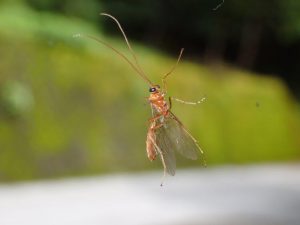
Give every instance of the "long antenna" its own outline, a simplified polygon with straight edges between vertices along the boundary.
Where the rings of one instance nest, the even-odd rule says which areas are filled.
[[[77,34],[73,36],[79,37],[83,36],[84,37],[94,40],[104,45],[112,50],[127,62],[133,69],[136,72],[147,82],[151,85],[149,86],[153,86],[152,82],[145,76],[139,71],[139,70],[126,56],[116,49],[109,44],[105,42],[98,38],[91,35],[85,34]]]
[[[141,67],[135,53],[132,48],[124,31],[121,25],[117,19],[111,15],[106,13],[100,13],[100,15],[109,17],[109,18],[113,19],[118,26],[118,27],[120,30],[125,40],[129,50],[132,55],[134,60],[136,64],[136,66],[143,75],[144,77],[148,77],[147,76]]]
[[[179,63],[180,60],[184,50],[184,48],[181,48],[180,53],[177,59],[176,64],[172,67],[170,71],[163,76],[162,80],[163,84],[163,88],[166,94],[167,91],[166,90],[167,88],[166,81],[165,81],[167,77],[171,74],[172,74],[172,73],[176,68]]]
[[[171,69],[168,73],[166,73],[162,79],[164,80],[165,79],[174,71],[179,63],[180,60],[184,50],[184,48],[181,48],[180,53],[177,59],[176,63]]]

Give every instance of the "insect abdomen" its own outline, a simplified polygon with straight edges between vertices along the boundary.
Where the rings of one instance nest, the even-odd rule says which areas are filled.
[[[150,161],[151,161],[155,160],[156,156],[156,152],[154,144],[155,140],[155,135],[154,131],[151,126],[148,131],[147,135],[146,144],[147,155]]]

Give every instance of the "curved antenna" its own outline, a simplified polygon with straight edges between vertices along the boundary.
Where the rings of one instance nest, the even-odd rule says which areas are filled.
[[[153,83],[143,74],[140,71],[126,56],[116,49],[109,44],[105,42],[98,38],[91,35],[79,34],[77,34],[73,36],[79,37],[83,36],[84,37],[94,40],[104,45],[112,50],[127,62],[133,69],[138,74],[147,82],[148,82],[150,86],[153,86]]]
[[[166,79],[176,68],[179,63],[180,60],[184,50],[184,48],[181,48],[181,50],[176,63],[171,69],[168,73],[166,73],[162,79]]]
[[[166,81],[165,81],[168,76],[174,71],[179,63],[180,60],[184,50],[184,48],[181,48],[181,50],[176,63],[171,69],[169,72],[164,75],[162,79],[163,83],[163,88],[166,92]]]
[[[125,40],[129,50],[133,57],[136,64],[136,66],[139,70],[141,74],[142,73],[144,77],[147,77],[145,73],[142,69],[136,56],[131,46],[123,29],[121,25],[117,19],[111,15],[106,13],[100,13],[100,15],[109,17],[109,18],[113,19],[118,26],[118,27],[120,30]]]

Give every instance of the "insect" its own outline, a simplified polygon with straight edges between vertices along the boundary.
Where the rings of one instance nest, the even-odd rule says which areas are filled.
[[[117,19],[111,15],[102,12],[101,15],[109,17],[116,23],[122,34],[133,58],[134,62],[130,60],[122,53],[109,44],[91,35],[83,35],[104,45],[111,49],[128,63],[135,71],[149,86],[150,95],[148,99],[151,107],[152,116],[149,120],[149,125],[146,140],[146,149],[147,155],[150,161],[155,160],[158,154],[162,162],[164,169],[163,179],[167,173],[173,176],[175,175],[176,164],[175,151],[179,152],[188,159],[197,160],[199,153],[203,155],[203,153],[196,140],[189,132],[178,118],[171,112],[172,98],[180,102],[188,104],[197,104],[202,102],[204,98],[197,102],[188,102],[178,99],[169,97],[167,100],[166,96],[167,92],[166,78],[174,71],[180,60],[184,49],[181,49],[179,56],[176,63],[170,71],[163,76],[162,81],[163,86],[162,88],[158,85],[152,83],[141,67],[137,58],[131,46],[123,29]]]

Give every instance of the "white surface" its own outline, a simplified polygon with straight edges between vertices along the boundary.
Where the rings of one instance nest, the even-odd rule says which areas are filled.
[[[300,225],[300,165],[266,165],[264,166],[234,167],[224,167],[209,169],[178,171],[176,177],[168,177],[164,186],[160,187],[161,172],[155,173],[143,173],[131,175],[120,175],[27,183],[8,185],[0,185],[0,225],[121,225],[156,225],[186,225],[206,224],[246,225],[250,224],[261,225]]]

